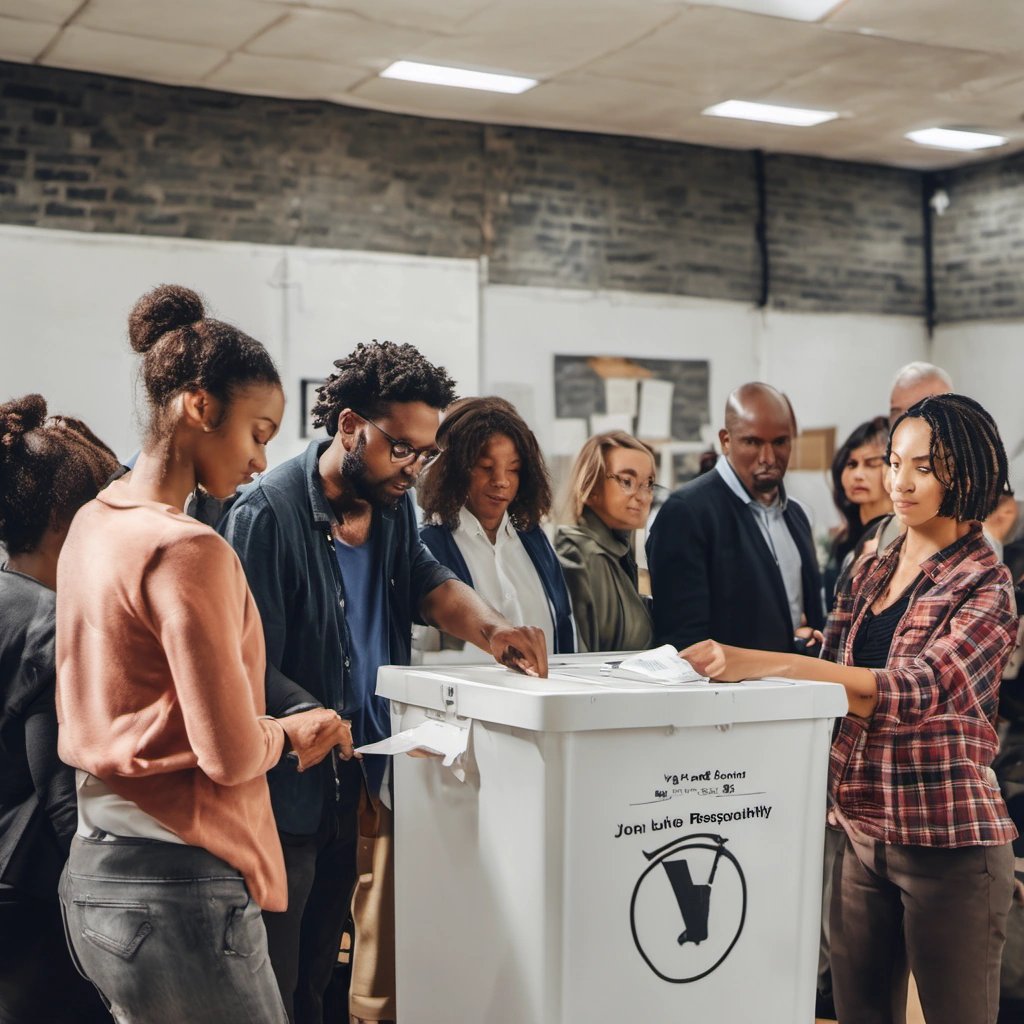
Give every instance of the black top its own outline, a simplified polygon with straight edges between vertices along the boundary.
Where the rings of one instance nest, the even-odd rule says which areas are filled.
[[[853,642],[853,664],[857,667],[882,669],[886,667],[893,638],[899,623],[909,606],[912,594],[921,578],[920,574],[904,591],[894,603],[876,614],[869,608]]]
[[[794,650],[792,617],[781,573],[758,525],[746,504],[732,491],[716,470],[694,479],[672,494],[658,513],[651,528],[646,548],[654,603],[654,644],[672,643],[678,650],[698,641],[711,638],[726,644],[769,651],[790,652]],[[809,520],[797,501],[788,501],[783,516],[800,555],[804,609],[807,625],[820,630],[825,622],[821,582]]]
[[[41,898],[56,900],[57,881],[78,823],[74,771],[58,760],[54,654],[55,593],[31,577],[12,571],[4,566],[0,568],[0,882]]]

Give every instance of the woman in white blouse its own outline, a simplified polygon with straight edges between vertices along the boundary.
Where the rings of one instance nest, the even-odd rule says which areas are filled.
[[[440,452],[416,490],[427,521],[420,536],[436,557],[513,623],[543,628],[549,653],[573,653],[576,647],[570,600],[558,559],[540,524],[551,508],[551,488],[547,470],[534,434],[509,402],[494,396],[463,399],[449,408],[436,436]],[[462,642],[431,629],[417,631],[414,642],[422,660],[458,660]],[[441,650],[441,658],[428,653]]]

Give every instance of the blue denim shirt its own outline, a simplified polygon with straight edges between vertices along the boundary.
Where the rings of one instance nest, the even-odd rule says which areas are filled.
[[[330,527],[336,521],[321,487],[318,459],[331,441],[314,440],[303,453],[274,469],[244,490],[218,528],[239,555],[263,622],[267,653],[267,713],[276,717],[319,705],[342,711],[349,680],[351,642],[345,619],[345,594]],[[411,497],[406,494],[396,509],[375,509],[370,531],[378,537],[386,585],[385,603],[390,654],[396,664],[409,664],[411,651],[411,626],[427,593],[456,576],[438,563],[419,539]],[[332,758],[302,774],[298,773],[291,758],[285,758],[267,775],[279,830],[301,836],[316,832],[326,800],[334,799],[335,790]]]

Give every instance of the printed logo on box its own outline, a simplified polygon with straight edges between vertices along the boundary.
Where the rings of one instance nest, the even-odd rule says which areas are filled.
[[[637,880],[630,903],[630,919],[633,938],[638,952],[653,972],[665,981],[678,984],[694,982],[709,975],[723,963],[738,941],[745,921],[747,898],[745,877],[738,860],[726,846],[728,839],[718,834],[696,833],[676,839],[644,856],[649,862]]]

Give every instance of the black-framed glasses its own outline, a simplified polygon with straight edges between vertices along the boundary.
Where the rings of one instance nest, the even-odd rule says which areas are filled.
[[[424,467],[430,464],[440,453],[440,449],[433,445],[425,448],[415,448],[407,442],[395,438],[373,421],[360,413],[356,413],[363,419],[378,430],[390,443],[390,453],[391,461],[398,463],[415,462],[419,461]]]
[[[632,476],[626,476],[610,473],[606,473],[606,478],[614,480],[618,483],[623,492],[628,496],[632,496],[638,492],[642,493],[645,496],[653,496],[658,485],[652,480],[642,481]]]

